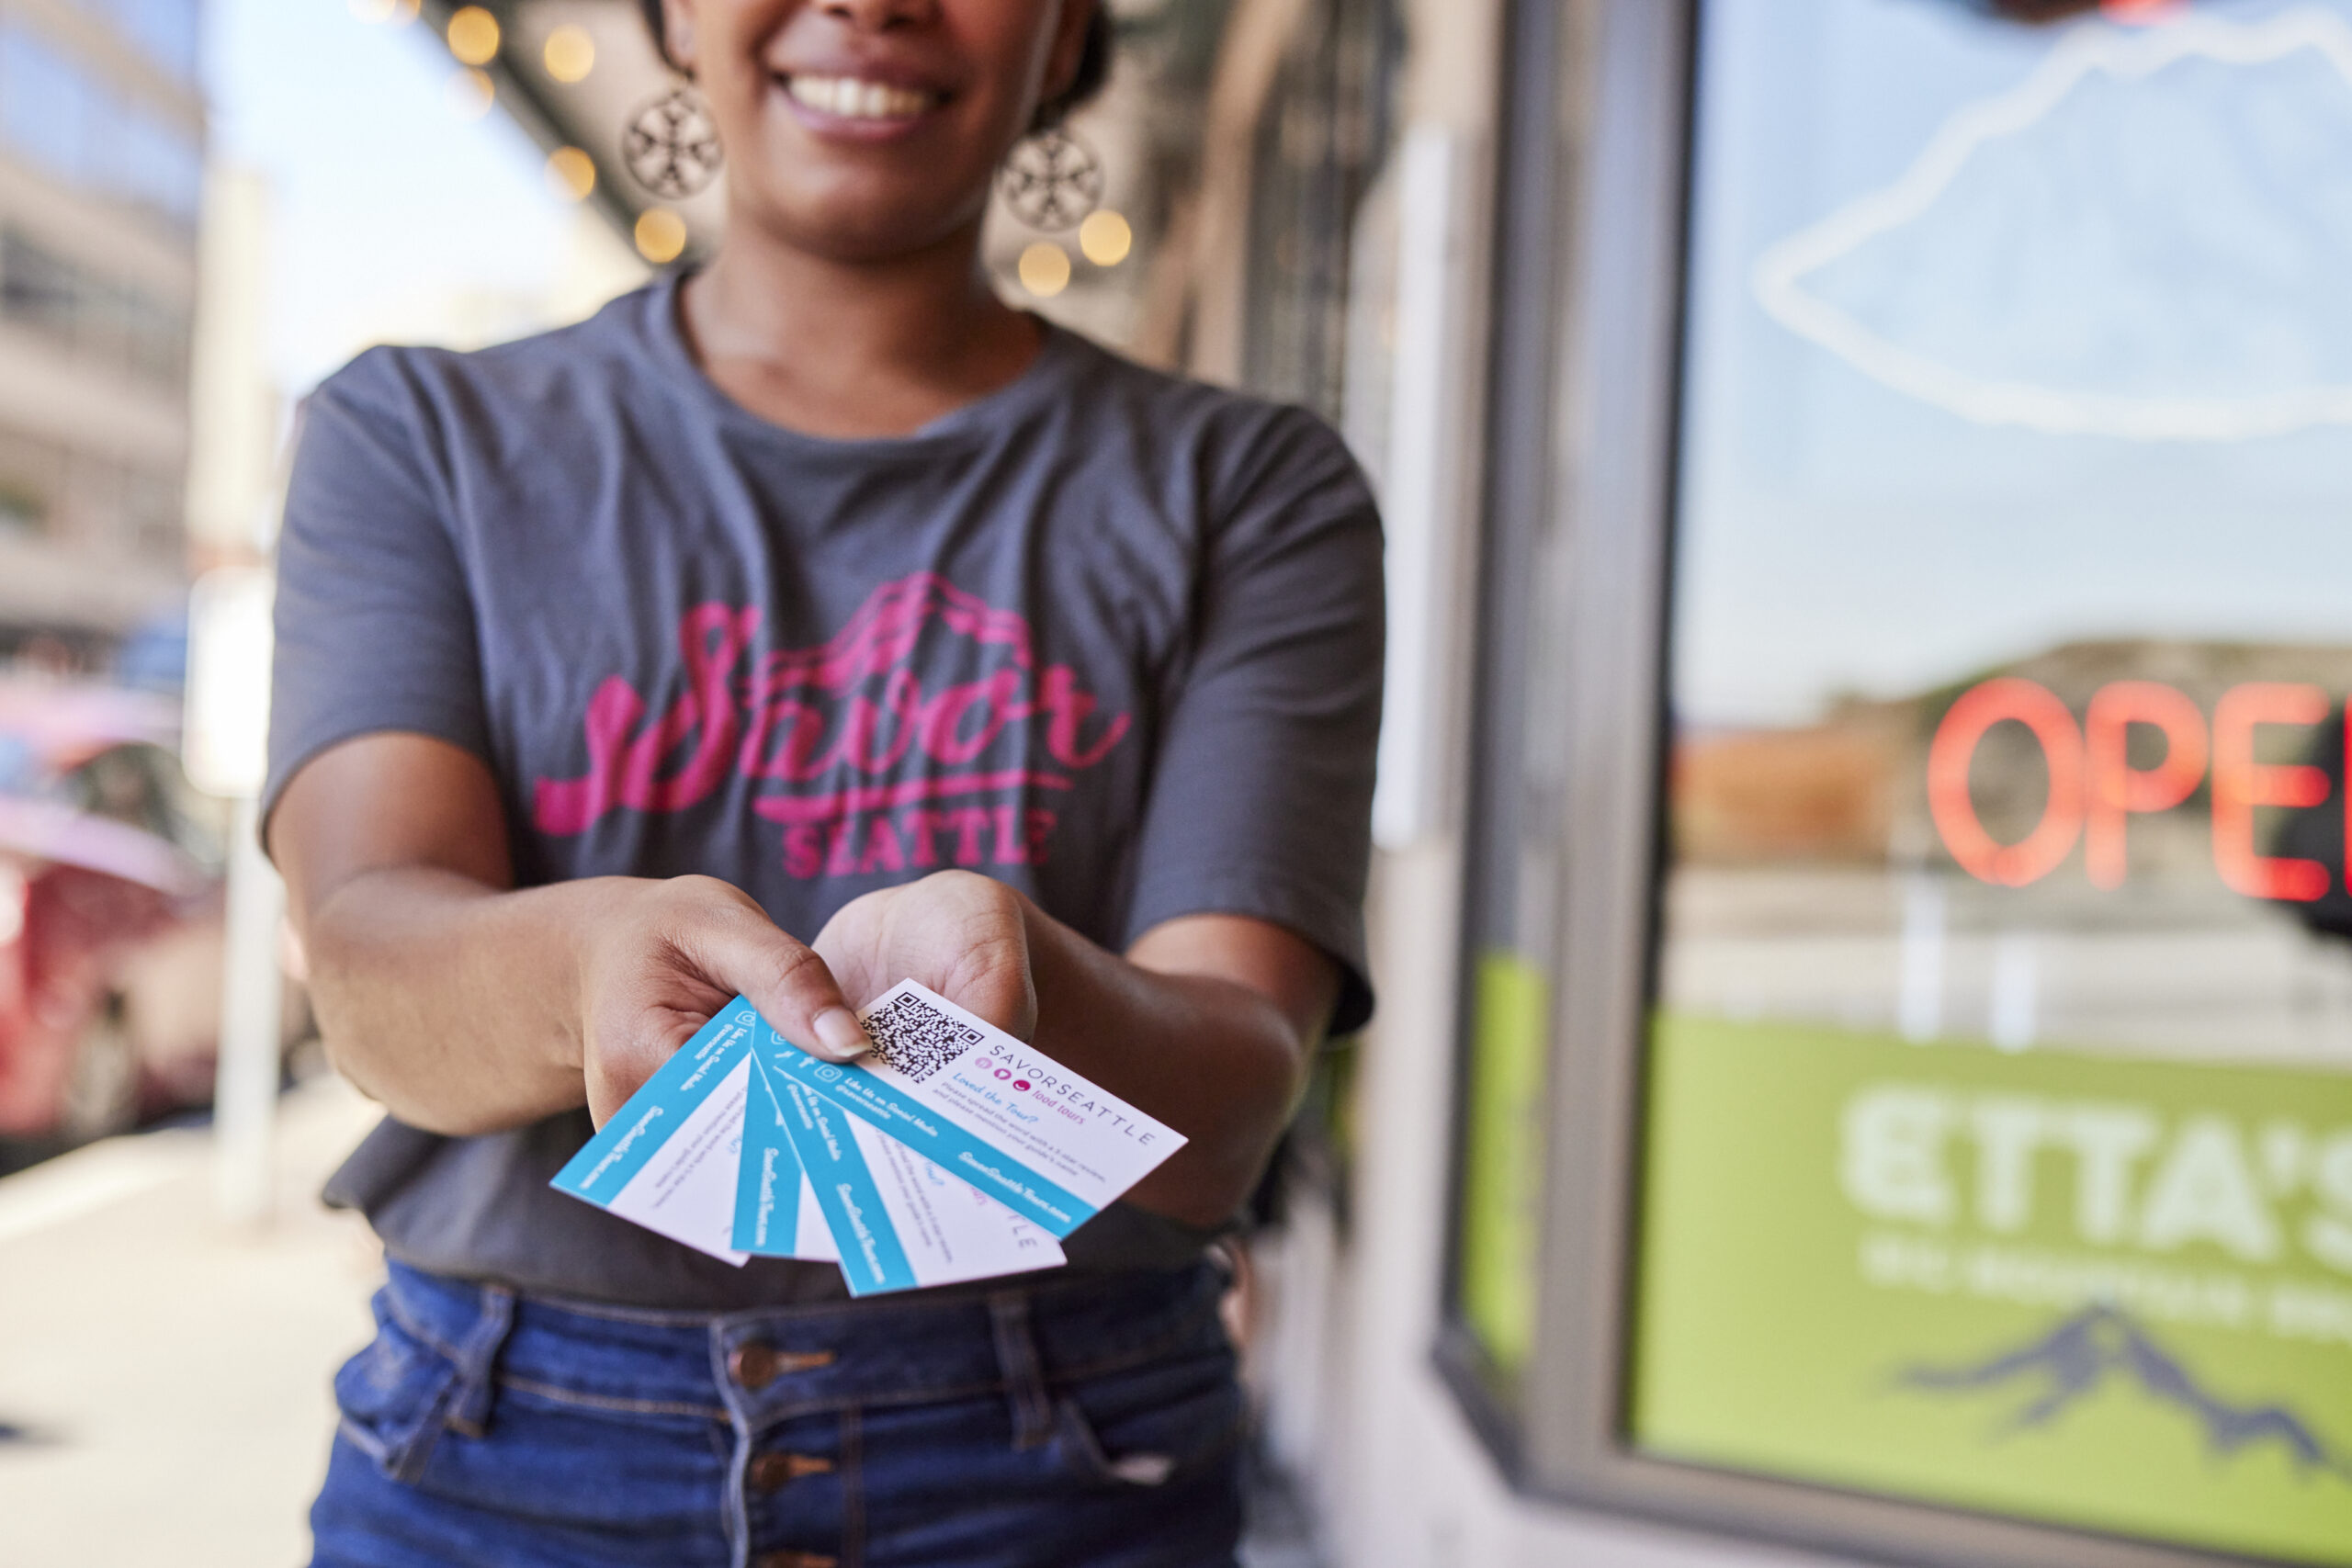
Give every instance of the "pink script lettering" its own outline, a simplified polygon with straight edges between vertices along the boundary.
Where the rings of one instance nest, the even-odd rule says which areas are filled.
[[[1132,728],[1126,712],[1096,718],[1100,705],[1065,664],[1036,671],[1027,621],[956,588],[935,574],[919,573],[878,587],[836,636],[820,646],[749,658],[761,611],[707,603],[682,619],[679,642],[688,689],[658,716],[624,676],[608,676],[589,700],[584,727],[589,769],[581,778],[537,780],[532,798],[535,826],[552,836],[582,833],[614,808],[675,813],[707,799],[730,773],[781,785],[824,784],[818,791],[769,793],[752,803],[759,815],[784,823],[818,823],[944,796],[1023,788],[1069,789],[1071,773],[1099,764]],[[928,690],[912,664],[922,632],[934,626],[1006,660],[985,677]],[[975,767],[1003,737],[1035,719],[1047,767]],[[1002,832],[1006,863],[1041,849],[1036,831]],[[893,849],[882,848],[852,861],[892,870]]]

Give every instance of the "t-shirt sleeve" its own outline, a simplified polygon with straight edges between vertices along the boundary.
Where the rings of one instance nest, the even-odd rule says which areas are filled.
[[[1315,943],[1342,966],[1344,978],[1332,1032],[1356,1030],[1371,1014],[1363,909],[1370,852],[1370,816],[1382,693],[1385,603],[1380,522],[1366,484],[1338,436],[1310,414],[1284,410],[1248,446],[1213,520],[1195,605],[1196,638],[1166,714],[1140,843],[1127,940],[1179,915],[1212,912],[1247,915],[1282,925]]]
[[[403,380],[395,354],[379,349],[332,378],[307,400],[300,412],[277,552],[274,666],[264,820],[294,774],[310,760],[340,742],[374,732],[409,731],[441,739],[487,757],[489,750],[474,615],[462,563],[450,532],[447,482],[432,462],[423,400]]]

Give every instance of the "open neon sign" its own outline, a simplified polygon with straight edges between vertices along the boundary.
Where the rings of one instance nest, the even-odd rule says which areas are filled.
[[[2079,726],[2064,703],[2044,686],[2018,677],[2000,677],[1971,688],[1955,702],[1938,728],[1928,756],[1927,792],[1932,819],[1948,852],[1964,871],[1986,883],[2020,887],[2053,872],[2082,840],[2088,879],[2102,889],[2120,886],[2127,869],[2127,825],[2132,816],[2165,811],[2184,803],[2211,773],[2212,855],[2219,875],[2231,889],[2255,897],[2307,902],[2321,898],[2331,886],[2332,872],[2319,861],[2261,854],[2256,846],[2256,810],[2261,807],[2308,808],[2324,803],[2332,786],[2324,770],[2305,763],[2266,763],[2256,761],[2256,733],[2265,726],[2312,727],[2327,719],[2331,701],[2318,685],[2256,682],[2230,688],[2217,702],[2210,727],[2196,703],[2175,688],[2148,681],[2114,682],[2096,692]],[[1977,747],[1996,724],[2022,723],[2042,751],[2051,787],[2040,820],[2021,840],[2004,844],[1985,829],[1975,809],[1968,778]],[[2165,738],[2165,756],[2154,767],[2132,767],[2126,744],[2133,725],[2153,728]]]

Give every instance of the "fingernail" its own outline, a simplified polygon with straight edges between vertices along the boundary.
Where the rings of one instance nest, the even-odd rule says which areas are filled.
[[[847,1060],[871,1048],[871,1041],[852,1013],[844,1008],[831,1008],[818,1014],[812,1021],[812,1027],[826,1054],[838,1060]]]

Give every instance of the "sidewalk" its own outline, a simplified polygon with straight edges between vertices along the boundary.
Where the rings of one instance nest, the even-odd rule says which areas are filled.
[[[356,1218],[326,1213],[314,1199],[322,1180],[372,1122],[375,1109],[332,1077],[309,1084],[281,1100],[277,1211],[270,1226],[248,1235],[229,1230],[212,1213],[209,1133],[168,1132],[107,1141],[0,1181],[0,1562],[10,1568],[96,1568],[165,1562],[175,1568],[287,1568],[308,1561],[304,1512],[322,1470],[332,1423],[332,1370],[368,1337],[367,1299],[381,1265],[371,1236]]]
[[[330,1077],[307,1085],[280,1101],[277,1211],[270,1226],[248,1235],[229,1229],[213,1215],[209,1133],[167,1132],[110,1140],[0,1180],[0,1568],[296,1568],[308,1562],[307,1508],[322,1472],[334,1419],[330,1377],[371,1332],[367,1300],[381,1275],[380,1253],[362,1221],[322,1209],[315,1192],[379,1113],[346,1085]],[[1275,1477],[1252,1473],[1251,1528],[1241,1554],[1249,1568],[1309,1568],[1317,1561],[1296,1500]]]

